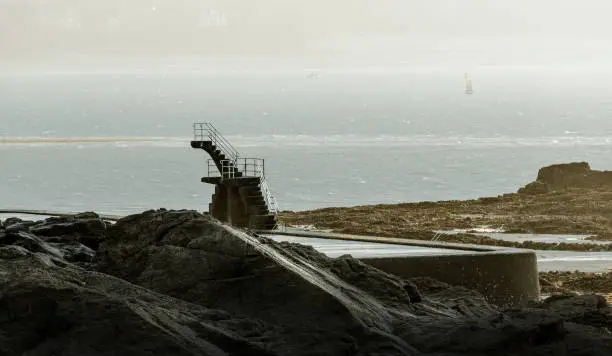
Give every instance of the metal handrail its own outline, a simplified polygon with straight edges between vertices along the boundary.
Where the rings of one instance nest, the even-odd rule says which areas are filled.
[[[194,136],[194,141],[205,141],[205,138],[207,138],[216,146],[217,146],[226,157],[231,160],[237,160],[240,156],[239,152],[211,123],[207,122],[193,124]]]
[[[260,177],[265,176],[265,172],[264,159],[258,158],[239,158],[236,162],[236,166],[244,175],[248,177]]]
[[[275,197],[272,194],[268,184],[267,181],[263,175],[260,180],[260,185],[262,192],[262,194],[270,212],[275,215],[277,215],[280,210],[277,202]]]
[[[217,164],[213,159],[207,159],[208,177],[219,177],[223,179],[234,179],[239,171],[236,167],[232,160],[221,160],[218,167]]]
[[[265,176],[265,172],[264,159],[258,158],[238,158],[236,161],[228,159],[220,161],[218,167],[213,159],[208,159],[208,177],[216,177],[230,166],[235,173],[240,172],[245,177],[261,177]]]
[[[221,160],[221,177],[224,179],[234,179],[235,177],[236,169],[235,171],[235,166],[231,160]]]

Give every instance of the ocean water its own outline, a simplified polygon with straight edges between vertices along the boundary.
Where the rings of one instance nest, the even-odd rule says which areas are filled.
[[[481,68],[470,72],[474,85],[475,95],[463,94],[463,72],[448,70],[372,67],[324,69],[317,78],[308,78],[308,69],[261,71],[53,73],[0,74],[0,149],[0,208],[23,208],[79,211],[92,210],[110,214],[125,214],[158,207],[207,210],[213,188],[199,182],[207,172],[205,152],[190,149],[193,121],[211,121],[245,156],[264,157],[270,185],[283,210],[300,210],[339,206],[473,198],[511,192],[534,179],[540,166],[573,161],[588,161],[594,169],[612,169],[612,74],[606,73]],[[109,138],[109,142],[46,143],[16,142],[9,140],[33,138],[102,138]],[[157,141],[120,142],[119,138],[153,138]]]

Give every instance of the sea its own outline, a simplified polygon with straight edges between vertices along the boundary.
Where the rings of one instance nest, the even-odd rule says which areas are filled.
[[[188,70],[6,71],[0,74],[0,209],[16,208],[67,211],[95,211],[108,214],[123,215],[156,208],[207,210],[214,189],[199,180],[208,174],[207,155],[190,147],[193,122],[210,122],[246,157],[264,157],[267,179],[281,209],[297,211],[330,207],[478,198],[512,192],[535,179],[539,168],[551,164],[578,161],[588,161],[593,169],[612,170],[612,72],[563,68],[487,67],[469,68],[474,94],[464,94],[464,70],[399,65],[395,66],[355,66],[214,70]],[[50,139],[75,139],[79,142],[58,142]]]

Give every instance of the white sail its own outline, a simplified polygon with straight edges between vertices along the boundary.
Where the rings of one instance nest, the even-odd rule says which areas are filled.
[[[468,94],[472,94],[473,92],[472,81],[468,78],[468,74],[466,72],[465,75],[465,93]]]

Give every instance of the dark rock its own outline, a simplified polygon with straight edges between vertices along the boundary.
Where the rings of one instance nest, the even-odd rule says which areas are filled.
[[[0,246],[6,249],[4,253],[8,256],[16,256],[18,257],[23,255],[22,251],[24,250],[28,253],[38,253],[45,254],[55,259],[61,259],[67,262],[92,264],[95,259],[95,251],[79,243],[74,242],[68,243],[64,242],[60,243],[50,243],[28,232],[20,231],[18,232],[9,232],[5,234],[0,234]]]
[[[23,231],[13,232],[7,232],[0,240],[0,246],[6,246],[10,245],[22,247],[33,253],[41,253],[49,255],[53,257],[62,259],[63,255],[61,251],[49,245],[38,237],[29,233]]]
[[[303,355],[373,354],[400,355],[413,348],[425,354],[480,355],[531,355],[570,354],[562,350],[592,350],[584,354],[605,354],[612,346],[612,337],[604,332],[603,325],[611,320],[608,314],[592,309],[593,317],[579,319],[576,315],[586,315],[574,306],[578,300],[561,304],[539,304],[531,309],[503,312],[490,305],[476,292],[425,279],[404,280],[372,268],[349,256],[333,259],[328,258],[309,247],[259,238],[260,243],[278,252],[291,263],[295,263],[306,272],[302,278],[280,266],[271,258],[262,256],[210,217],[190,211],[150,211],[120,220],[110,229],[97,257],[100,271],[112,274],[144,287],[210,308],[221,309],[275,326],[277,334],[270,348],[280,354]],[[375,327],[377,320],[367,318],[369,312],[390,314],[387,320],[394,336],[389,337]],[[318,273],[308,274],[309,266],[313,266]],[[313,280],[319,287],[307,282],[305,278]]]
[[[75,214],[73,217],[78,220],[85,219],[100,219],[100,217],[97,213],[93,212],[83,212],[81,213]]]
[[[603,296],[595,295],[578,295],[574,296],[551,297],[544,301],[543,306],[548,310],[568,321],[579,324],[587,325],[604,328],[612,332],[612,308],[607,304],[606,300]]]
[[[93,263],[95,259],[96,252],[88,247],[84,245],[77,243],[68,244],[64,243],[49,243],[50,246],[55,248],[62,253],[62,258],[69,262],[76,262]]]
[[[31,228],[31,232],[41,236],[78,235],[76,236],[87,235],[100,235],[104,233],[106,229],[106,223],[99,219],[88,219],[82,220],[64,221],[64,218],[52,221],[46,220],[39,224]]]
[[[77,219],[70,217],[64,217],[60,218],[53,218],[47,219],[37,225],[30,228],[30,232],[42,237],[57,237],[61,236],[64,240],[79,242],[95,250],[104,239],[105,234],[107,227],[107,223],[100,219],[95,218]]]
[[[66,356],[89,355],[245,355],[266,356],[274,354],[261,347],[274,332],[273,328],[257,321],[252,321],[223,312],[208,309],[157,294],[111,277],[66,266],[59,268],[38,258],[31,257],[24,259],[7,261],[0,258],[0,319],[2,326],[0,337],[0,354],[10,356],[25,355],[62,355]]]
[[[39,225],[49,225],[60,224],[69,223],[75,221],[75,220],[73,216],[52,216],[38,222]]]
[[[23,231],[28,231],[29,227],[30,227],[36,223],[34,221],[24,220],[17,218],[9,218],[4,221],[4,229],[10,232]]]
[[[27,257],[31,255],[30,251],[23,247],[11,245],[7,246],[1,246],[0,249],[0,259],[8,259],[6,260],[14,259],[18,259]]]
[[[18,218],[11,217],[6,219],[5,219],[4,223],[4,227],[8,227],[15,224],[20,223],[23,221],[22,219]]]
[[[29,232],[30,227],[34,224],[30,222],[19,222],[6,227],[5,231],[8,232],[18,232],[22,231],[25,232]]]
[[[599,296],[562,296],[531,304],[528,309],[502,310],[489,304],[476,292],[426,278],[402,279],[375,269],[349,256],[331,259],[309,247],[270,240],[230,229],[209,216],[192,211],[173,211],[159,210],[127,217],[99,233],[104,240],[97,252],[81,243],[81,230],[90,235],[92,229],[75,227],[80,221],[100,220],[87,215],[84,219],[44,221],[35,226],[44,232],[39,236],[26,231],[0,231],[0,355],[236,355],[521,355],[608,355],[612,347],[612,318],[609,305]]]
[[[363,330],[358,321],[345,306],[329,294],[257,253],[234,235],[222,228],[220,223],[212,218],[193,211],[151,211],[122,219],[111,227],[97,257],[100,272],[111,274],[150,289],[211,308],[225,310],[277,326],[282,336],[276,342],[274,351],[281,354],[302,355],[327,355],[350,354],[364,345],[388,345],[390,341],[380,336],[372,335],[356,337],[357,330]],[[389,296],[400,306],[405,307],[410,304],[412,290],[403,288],[410,283],[385,274],[356,260],[345,258],[332,263],[330,259],[308,247],[282,245],[286,248],[301,249],[303,255],[336,276],[343,273],[350,274],[352,281],[381,279],[380,283],[370,286],[376,293],[383,294],[385,290],[378,289],[387,281],[396,283],[386,291],[395,290]]]

